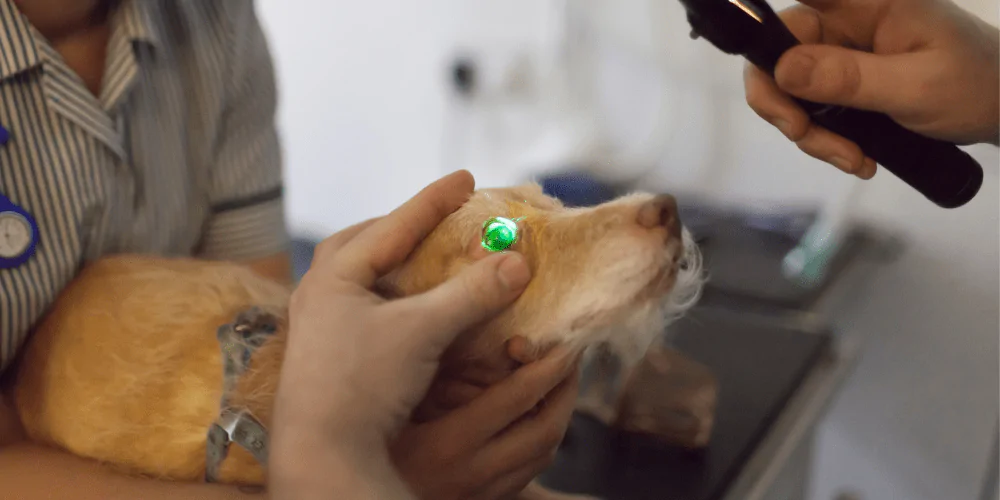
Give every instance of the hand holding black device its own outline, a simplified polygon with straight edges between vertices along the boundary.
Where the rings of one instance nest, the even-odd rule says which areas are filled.
[[[795,98],[797,102],[817,124],[855,142],[864,153],[936,204],[944,208],[954,208],[964,205],[976,196],[983,182],[983,169],[972,157],[952,143],[923,136],[904,128],[885,114],[833,105],[819,104]],[[772,76],[781,54],[800,43],[765,0],[680,0],[686,10],[693,38],[703,37],[725,53],[743,56],[754,65]]]

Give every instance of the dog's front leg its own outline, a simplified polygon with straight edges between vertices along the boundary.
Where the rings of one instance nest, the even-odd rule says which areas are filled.
[[[581,392],[576,404],[576,410],[591,416],[607,426],[612,426],[617,419],[619,406],[632,370],[617,356],[605,349],[599,347],[590,349],[585,354],[583,362],[584,370],[581,382]]]
[[[718,393],[718,382],[710,368],[680,352],[664,346],[656,346],[648,352],[643,362],[631,377],[619,405],[613,427],[623,431],[647,435],[672,445],[695,449],[706,447],[712,434]]]

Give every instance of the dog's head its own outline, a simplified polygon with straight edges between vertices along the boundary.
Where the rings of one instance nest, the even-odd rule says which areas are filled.
[[[556,344],[568,344],[582,348],[603,344],[626,360],[637,360],[670,320],[680,314],[697,299],[701,287],[700,252],[678,218],[677,205],[672,197],[635,193],[591,208],[569,208],[543,193],[539,185],[531,184],[512,188],[477,190],[466,204],[445,219],[411,255],[402,267],[380,280],[380,291],[389,296],[405,296],[427,291],[489,253],[480,245],[484,222],[495,216],[518,219],[518,240],[509,248],[524,255],[532,272],[532,280],[514,304],[490,322],[460,338],[443,360],[443,368],[472,363],[503,351],[504,342],[515,336],[525,337],[532,347],[543,350]]]

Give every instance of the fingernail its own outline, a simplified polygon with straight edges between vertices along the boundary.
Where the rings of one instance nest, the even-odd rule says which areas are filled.
[[[498,276],[503,286],[504,286],[510,291],[522,289],[530,279],[530,271],[524,259],[520,254],[514,253],[509,253],[499,267],[498,272]]]
[[[830,163],[847,173],[853,173],[855,169],[853,167],[851,162],[842,157],[836,156],[830,159]]]
[[[776,119],[771,122],[773,126],[779,129],[787,138],[791,139],[790,123],[782,119]]]
[[[811,55],[794,52],[787,56],[781,65],[780,77],[779,85],[787,90],[800,90],[806,88],[810,85],[813,70],[816,65],[816,61]]]
[[[858,177],[864,180],[869,180],[874,177],[877,170],[877,165],[875,161],[869,158],[865,158],[863,166],[858,173]]]

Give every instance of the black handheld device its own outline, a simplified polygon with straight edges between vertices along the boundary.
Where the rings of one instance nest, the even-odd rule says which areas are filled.
[[[965,204],[975,197],[983,182],[983,169],[972,157],[952,143],[926,137],[904,128],[885,114],[845,107],[821,104],[796,99],[797,103],[807,112],[815,123],[855,142],[864,153],[936,204],[945,208],[955,208]],[[784,52],[800,43],[765,0],[680,0],[686,11],[692,38],[703,37],[724,53],[742,56],[759,68],[773,76],[777,62]]]

